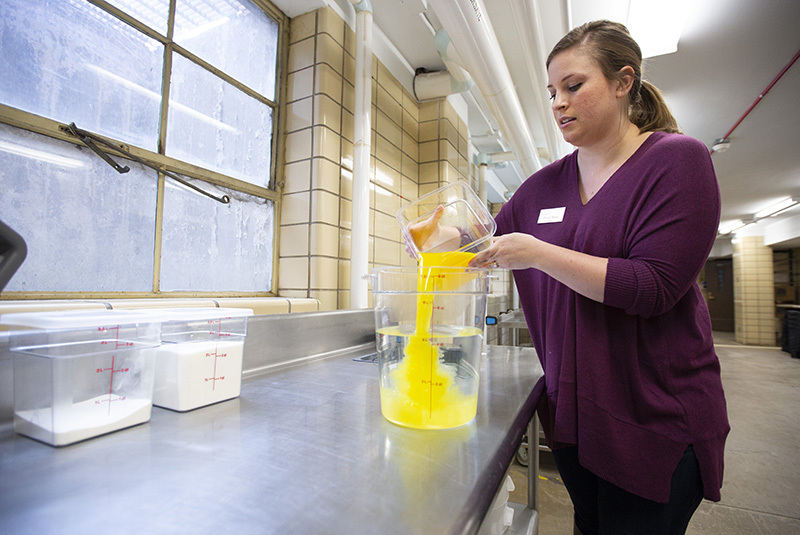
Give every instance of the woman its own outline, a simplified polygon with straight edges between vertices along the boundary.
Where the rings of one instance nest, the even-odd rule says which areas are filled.
[[[623,25],[599,20],[572,30],[555,47],[546,61],[553,114],[565,140],[578,148],[575,152],[535,173],[522,185],[497,216],[498,233],[492,245],[469,262],[473,266],[490,265],[513,269],[520,300],[545,374],[546,390],[538,410],[547,441],[575,507],[575,533],[682,534],[702,498],[720,501],[724,444],[729,428],[718,360],[714,351],[709,315],[696,281],[714,241],[720,212],[719,190],[708,151],[702,143],[681,134],[657,89],[641,79],[641,51]],[[433,225],[417,230],[417,239],[442,230]]]

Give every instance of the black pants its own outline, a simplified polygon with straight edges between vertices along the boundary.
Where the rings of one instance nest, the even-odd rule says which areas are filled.
[[[555,450],[553,454],[560,474],[573,502],[576,532],[585,535],[667,535],[684,534],[690,519],[702,500],[703,487],[698,464],[692,446],[688,446],[672,477],[669,503],[664,504],[645,499],[626,491],[595,475],[579,464],[577,446]]]

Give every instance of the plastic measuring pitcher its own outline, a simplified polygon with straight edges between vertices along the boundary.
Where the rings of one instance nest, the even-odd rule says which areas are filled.
[[[491,245],[491,239],[496,231],[496,223],[486,206],[465,181],[459,181],[435,190],[404,206],[398,211],[396,218],[410,249],[417,258],[423,253],[434,253],[450,251],[467,251],[473,253],[480,252]],[[417,244],[410,238],[409,227],[430,218],[439,205],[445,209],[439,222],[440,227],[453,227],[461,233],[461,240],[454,245],[452,241],[445,241],[434,236],[423,244]]]
[[[489,270],[476,268],[434,267],[375,268],[370,275],[375,305],[376,337],[380,375],[381,411],[387,420],[403,426],[424,429],[442,429],[460,426],[470,422],[476,416],[486,303],[489,290]]]

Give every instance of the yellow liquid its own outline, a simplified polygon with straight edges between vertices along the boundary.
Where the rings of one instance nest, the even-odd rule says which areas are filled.
[[[428,292],[452,290],[465,283],[469,275],[453,275],[448,271],[447,277],[442,276],[442,270],[438,267],[466,267],[474,254],[463,252],[447,252],[443,253],[423,253],[419,262],[420,268],[417,286],[418,293],[415,329],[411,336],[391,329],[382,334],[400,336],[404,349],[404,357],[390,373],[392,388],[381,387],[381,406],[384,417],[391,421],[404,426],[419,428],[448,428],[460,426],[473,420],[477,409],[477,389],[473,395],[465,395],[453,384],[455,373],[451,367],[440,366],[437,336],[432,331],[433,296]],[[476,328],[468,328],[457,334],[447,336],[448,340],[479,335],[481,331]]]

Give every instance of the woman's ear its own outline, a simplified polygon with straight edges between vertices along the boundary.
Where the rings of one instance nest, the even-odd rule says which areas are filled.
[[[617,96],[622,97],[626,96],[632,88],[635,77],[635,70],[630,66],[627,65],[618,71],[619,75],[618,79],[619,83],[617,90]]]

